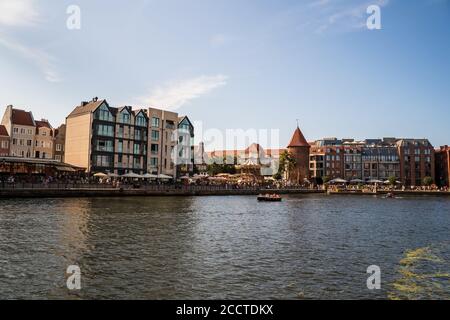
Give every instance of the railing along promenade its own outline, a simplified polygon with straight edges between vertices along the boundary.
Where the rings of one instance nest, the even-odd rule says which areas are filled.
[[[383,195],[388,193],[392,193],[396,195],[421,195],[444,196],[450,196],[450,192],[446,191],[426,190],[397,190],[380,189],[375,192],[359,190],[332,190],[314,189],[297,186],[288,186],[279,188],[258,186],[211,185],[191,185],[169,184],[120,184],[119,187],[109,184],[87,183],[73,183],[53,182],[55,183],[0,182],[0,198],[25,197],[84,197],[117,196],[196,196],[219,195],[256,195],[262,193],[297,194],[310,193],[327,193],[333,195],[359,195],[363,196],[378,195]]]

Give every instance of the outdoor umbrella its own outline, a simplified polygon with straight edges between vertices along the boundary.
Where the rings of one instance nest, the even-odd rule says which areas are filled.
[[[367,183],[383,183],[383,181],[374,179],[370,179],[372,180],[368,180]]]
[[[154,179],[158,178],[158,176],[153,174],[147,173],[143,175],[143,178],[148,179]]]
[[[119,177],[119,175],[114,173],[108,173],[108,175],[107,173],[108,177],[115,178],[115,177]]]
[[[360,179],[353,179],[349,182],[354,183],[363,183],[364,181]]]
[[[174,177],[167,175],[163,174],[159,174],[157,177],[159,178],[157,179],[171,179]]]
[[[339,178],[337,178],[332,180],[331,179],[330,183],[347,183],[347,181],[343,179]]]
[[[99,173],[95,173],[94,176],[95,177],[99,177],[104,178],[108,177],[108,175],[104,173],[100,172]]]

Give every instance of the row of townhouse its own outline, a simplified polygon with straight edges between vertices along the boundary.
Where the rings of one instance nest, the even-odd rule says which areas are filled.
[[[65,161],[70,164],[86,168],[87,172],[94,173],[101,172],[122,175],[127,173],[146,174],[161,174],[173,177],[179,177],[193,172],[193,163],[192,152],[193,146],[194,128],[188,117],[179,117],[177,113],[153,108],[141,109],[136,110],[129,106],[125,106],[118,108],[110,106],[107,101],[95,98],[90,101],[84,101],[69,114],[66,119]]]
[[[64,161],[64,135],[65,129],[63,125],[56,129],[52,127],[48,121],[44,119],[40,120],[35,120],[33,116],[32,112],[15,108],[10,105],[7,106],[2,119],[0,127],[0,156],[7,156],[28,158],[49,159],[60,161]]]
[[[393,176],[404,185],[422,185],[424,177],[430,177],[435,178],[435,151],[431,143],[426,139],[398,139],[394,138],[370,139],[359,141],[352,139],[343,139],[329,138],[311,142],[310,159],[310,177],[317,177],[342,178],[348,180],[386,180]]]

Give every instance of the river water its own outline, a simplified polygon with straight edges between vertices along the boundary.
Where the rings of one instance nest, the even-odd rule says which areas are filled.
[[[308,195],[286,196],[281,203],[258,203],[254,196],[128,198],[60,199],[22,199],[0,200],[0,299],[295,299],[450,299],[450,197],[407,197],[400,199],[386,199],[379,197]],[[81,290],[68,290],[66,286],[66,270],[69,265],[78,265],[81,271]],[[367,267],[375,264],[381,269],[381,290],[368,290],[366,281],[369,276]]]

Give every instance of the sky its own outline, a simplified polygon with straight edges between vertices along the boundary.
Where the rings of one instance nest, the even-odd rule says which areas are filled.
[[[69,1],[33,0],[0,0],[0,113],[9,104],[32,111],[36,119],[46,118],[57,128],[74,107],[93,97],[105,98],[113,106],[131,105],[137,108],[153,106],[176,111],[197,123],[201,121],[202,132],[214,130],[224,132],[228,129],[255,129],[278,130],[279,138],[265,144],[286,146],[298,122],[306,138],[310,141],[326,137],[351,138],[359,139],[388,137],[427,138],[436,146],[450,144],[448,121],[450,114],[450,0],[199,0],[73,0]],[[379,5],[381,12],[381,30],[369,30],[366,25],[368,5]],[[70,5],[76,5],[80,12],[80,29],[69,29],[66,24],[75,21]],[[209,141],[206,148],[211,150],[226,147],[218,141]],[[202,134],[197,134],[196,142],[206,139]]]

